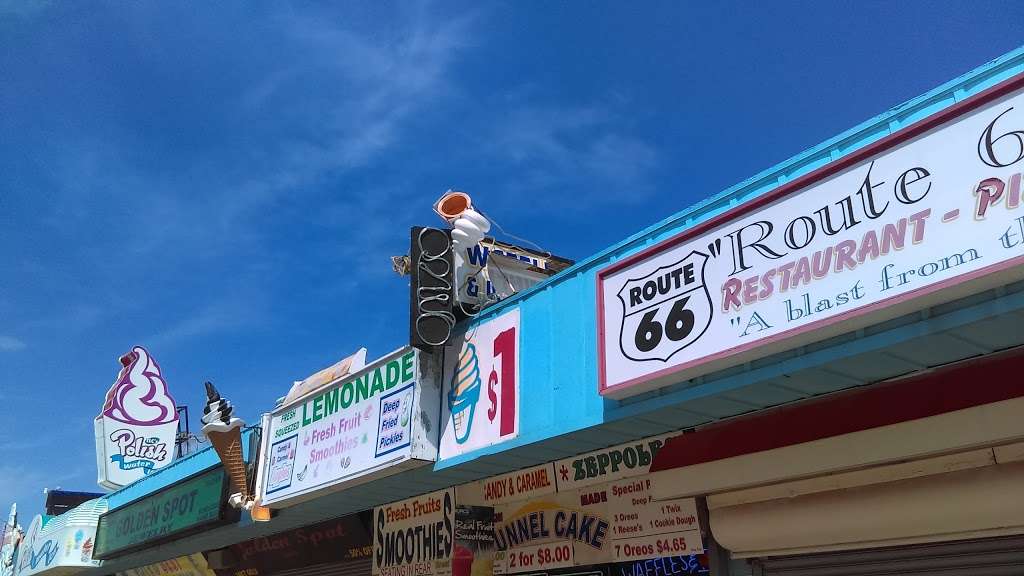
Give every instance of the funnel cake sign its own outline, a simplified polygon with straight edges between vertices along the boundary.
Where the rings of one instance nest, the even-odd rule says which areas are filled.
[[[1021,179],[1024,161],[1024,76],[1020,76],[952,107],[603,270],[598,273],[599,376],[601,393],[616,398],[643,392],[859,328],[1024,278],[1024,214]]]
[[[169,393],[160,368],[144,347],[135,346],[119,359],[122,367],[114,384],[107,393],[101,413],[95,420],[95,429],[99,486],[114,490],[138,480],[173,462],[178,422],[176,405]]]

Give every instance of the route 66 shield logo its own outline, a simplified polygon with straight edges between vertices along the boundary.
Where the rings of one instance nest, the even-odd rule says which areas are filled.
[[[705,266],[709,257],[702,252],[692,251],[689,255],[674,263],[660,267],[643,277],[627,280],[617,295],[624,309],[619,341],[622,353],[628,358],[638,361],[659,360],[664,362],[699,339],[708,330],[713,312],[712,301],[704,278]]]

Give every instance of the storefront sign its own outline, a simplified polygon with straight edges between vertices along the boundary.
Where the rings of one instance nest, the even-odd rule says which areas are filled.
[[[650,437],[581,455],[560,460],[554,463],[559,491],[565,491],[610,481],[642,475],[648,473],[654,456],[667,440],[679,433],[670,433],[657,436]]]
[[[99,516],[106,508],[106,501],[97,499],[84,503],[61,516],[45,518],[38,514],[32,521],[16,553],[16,568],[13,572],[19,576],[30,576],[54,570],[65,572],[72,572],[76,569],[92,568],[100,565],[100,561],[94,558],[94,539],[96,535],[96,523]]]
[[[445,349],[443,430],[440,445],[440,458],[451,458],[480,448],[517,438],[519,431],[519,353],[520,311],[515,309],[473,328],[470,332],[454,338]]]
[[[454,545],[455,511],[455,490],[449,489],[378,507],[374,511],[374,551],[372,576],[450,576],[452,572],[452,557]]]
[[[237,519],[237,511],[232,512],[226,504],[228,484],[223,468],[218,467],[156,493],[111,511],[100,517],[97,533],[95,557],[103,559],[109,559],[139,548],[182,537],[196,530]]]
[[[418,351],[405,347],[371,364],[361,371],[308,397],[274,412],[268,432],[270,445],[265,462],[264,487],[262,503],[268,505],[280,504],[323,489],[337,489],[344,483],[358,478],[367,479],[372,472],[393,473],[399,463],[422,464],[436,460],[437,433],[436,427],[439,384],[436,373],[424,377]]]
[[[647,559],[704,552],[695,501],[690,498],[656,502],[650,497],[650,476],[642,476],[633,480],[608,483],[564,492],[528,501],[496,507],[495,539],[498,552],[495,562],[495,574],[530,572],[565,567]]]
[[[174,458],[178,421],[177,408],[169,393],[160,368],[144,347],[134,346],[131,351],[120,358],[122,367],[114,384],[107,392],[102,410],[94,421],[99,486],[115,490],[170,464]]]
[[[188,555],[145,566],[132,569],[117,573],[120,576],[215,576],[214,572],[210,569],[204,555],[199,553]]]
[[[98,566],[100,562],[92,559],[92,539],[95,531],[79,527],[67,527],[56,530],[41,530],[41,517],[37,516],[40,522],[34,521],[18,554],[18,576],[28,576],[54,569],[74,567],[86,568]]]
[[[502,300],[549,277],[554,272],[546,270],[552,267],[547,257],[538,253],[488,239],[482,242],[463,249],[457,256],[456,275],[457,297],[459,301],[468,305],[475,305]],[[561,262],[556,262],[555,270],[567,266]]]
[[[996,89],[963,106],[950,109],[690,230],[602,270],[598,275],[599,367],[601,394],[620,397],[642,392],[941,303],[1024,277],[1024,210],[1021,197],[1024,162],[1024,91]]]
[[[611,560],[609,532],[611,525],[605,504],[598,500],[582,499],[578,493],[560,493],[534,500],[496,507],[495,526],[495,540],[498,551],[494,569],[495,574],[507,574],[538,571],[580,565],[600,564]]]
[[[557,569],[701,553],[703,547],[695,500],[689,498],[655,502],[652,496],[652,481],[649,472],[654,455],[674,433],[669,433],[458,486],[459,502],[492,506],[494,510],[494,537],[497,550],[494,561],[494,574],[516,574],[546,572]]]
[[[370,557],[372,553],[372,545],[368,531],[371,514],[367,512],[334,519],[314,525],[240,543],[230,547],[236,562],[228,568],[216,570],[218,576],[266,576],[298,568],[319,564],[348,562]]]
[[[554,493],[556,489],[555,475],[552,463],[542,465],[462,485],[456,487],[458,501],[462,503],[491,506],[534,498]]]

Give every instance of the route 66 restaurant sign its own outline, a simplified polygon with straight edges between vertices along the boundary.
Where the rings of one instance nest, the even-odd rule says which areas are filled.
[[[327,386],[271,412],[261,463],[261,503],[273,507],[283,507],[326,493],[436,461],[437,454],[440,366],[433,355],[425,355],[410,347],[404,347]]]
[[[1024,278],[1024,210],[1021,203],[1024,165],[1024,76],[1018,76],[652,247],[598,272],[599,391],[617,399],[671,384]]]

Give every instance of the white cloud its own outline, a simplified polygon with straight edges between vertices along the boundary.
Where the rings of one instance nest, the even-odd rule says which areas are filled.
[[[517,186],[524,190],[549,189],[568,184],[585,185],[590,191],[587,201],[634,201],[649,192],[652,173],[659,166],[659,155],[654,147],[642,139],[630,134],[624,118],[606,106],[533,106],[525,105],[512,109],[495,128],[490,147],[493,154],[522,169]]]
[[[15,352],[23,350],[28,346],[21,340],[12,336],[4,335],[0,335],[0,351],[9,352]]]
[[[0,17],[7,16],[22,18],[32,18],[40,14],[48,9],[53,4],[53,0],[0,0]]]
[[[213,334],[236,330],[257,324],[263,317],[262,296],[239,295],[233,298],[211,302],[188,314],[183,318],[165,327],[158,332],[143,339],[152,348],[161,348],[185,341]]]

